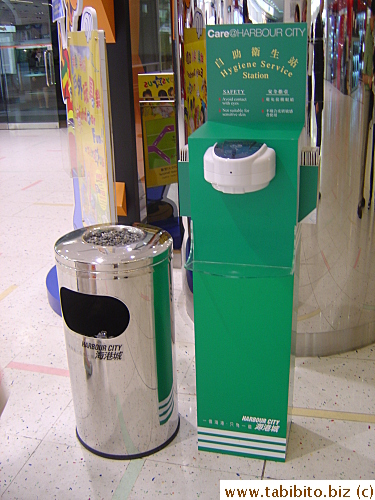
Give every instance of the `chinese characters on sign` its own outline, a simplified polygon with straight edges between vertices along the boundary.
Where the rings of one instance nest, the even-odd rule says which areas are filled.
[[[229,78],[234,74],[242,72],[242,79],[263,79],[268,80],[270,76],[270,72],[277,72],[290,79],[293,75],[292,69],[297,66],[298,60],[292,57],[288,60],[289,68],[275,62],[266,62],[266,59],[261,59],[261,47],[252,47],[251,52],[252,59],[243,62],[241,50],[237,49],[232,50],[232,57],[236,64],[225,67],[224,61],[220,58],[215,58],[215,64],[220,70],[220,74],[222,78]],[[219,112],[222,116],[239,117],[244,117],[248,116],[250,111],[247,97],[244,89],[227,89],[223,88],[223,97],[219,97]],[[279,103],[276,108],[266,106],[262,109],[262,113],[266,112],[266,118],[275,118],[280,114],[293,114],[293,108],[285,107],[284,103],[294,103],[294,97],[289,97],[289,89],[283,90],[268,90],[265,98],[266,102],[275,102]],[[269,54],[270,59],[278,60],[280,53],[277,49],[272,49]],[[281,98],[280,93],[286,96]],[[264,102],[264,96],[261,101]]]
[[[276,25],[273,29],[260,27],[248,30],[233,29],[216,26],[209,29],[207,39],[208,107],[210,120],[234,123],[265,122],[274,121],[288,123],[304,122],[306,77],[306,27],[296,29],[286,25]]]
[[[268,433],[278,433],[280,428],[280,420],[269,419],[263,418],[243,416],[241,424],[238,422],[229,421],[229,430],[234,430],[244,428],[254,431],[260,431]],[[211,426],[222,427],[228,428],[228,424],[224,420],[212,419],[208,419],[208,424]],[[207,422],[205,419],[204,422]]]

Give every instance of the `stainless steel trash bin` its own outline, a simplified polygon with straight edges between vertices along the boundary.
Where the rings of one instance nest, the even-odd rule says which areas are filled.
[[[172,291],[172,238],[165,231],[148,226],[99,225],[77,230],[56,241],[55,250],[61,305],[76,424],[77,437],[86,448],[100,456],[122,459],[138,458],[155,452],[168,444],[177,434],[179,426],[174,365],[174,333]]]

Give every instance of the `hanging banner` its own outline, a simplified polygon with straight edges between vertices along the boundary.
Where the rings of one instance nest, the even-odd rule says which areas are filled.
[[[90,40],[86,32],[71,32],[68,36],[68,47],[70,60],[72,95],[77,157],[77,169],[84,174],[79,176],[79,182],[81,201],[82,218],[84,225],[112,222],[116,221],[113,167],[113,157],[109,116],[105,44],[103,31],[93,30]]]
[[[281,24],[210,26],[206,31],[208,98],[209,120],[236,124],[261,123],[275,124],[279,126],[283,123],[298,123],[303,125],[305,117],[306,64],[307,50],[307,23]]]
[[[206,34],[205,29],[201,28],[198,30],[195,28],[184,28],[184,72],[185,94],[184,111],[185,133],[185,139],[186,143],[189,136],[207,120],[207,88],[206,65]]]
[[[158,73],[156,74],[142,74],[138,75],[139,97],[142,115],[142,122],[146,187],[148,188],[166,185],[178,182],[177,161],[176,132],[174,85],[174,77],[173,73]]]
[[[62,0],[52,0],[52,22],[55,22],[65,17],[64,9],[63,7]]]

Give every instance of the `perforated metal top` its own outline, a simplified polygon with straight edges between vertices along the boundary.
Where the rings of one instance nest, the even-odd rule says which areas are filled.
[[[141,268],[155,265],[172,256],[172,238],[167,232],[159,228],[140,224],[136,227],[131,226],[108,224],[102,224],[74,231],[59,239],[55,245],[55,256],[57,264],[76,271],[88,273],[98,273],[121,274]]]
[[[102,228],[92,229],[85,232],[82,237],[85,242],[98,246],[126,246],[140,241],[144,239],[147,234],[143,231],[136,228],[124,226],[113,226],[106,228]]]

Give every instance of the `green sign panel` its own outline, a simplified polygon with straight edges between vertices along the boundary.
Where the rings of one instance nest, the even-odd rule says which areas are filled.
[[[236,124],[263,123],[280,125],[284,123],[304,123],[305,115],[307,36],[307,25],[303,23],[293,24],[231,25],[210,26],[206,31],[208,104],[208,120]]]

